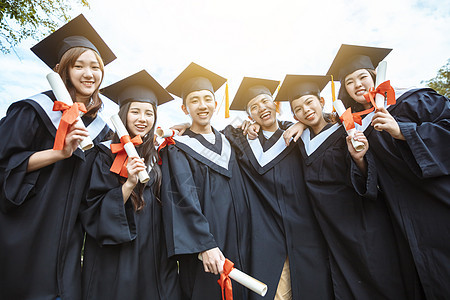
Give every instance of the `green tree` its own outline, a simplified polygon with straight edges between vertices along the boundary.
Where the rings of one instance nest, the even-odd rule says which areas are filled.
[[[435,78],[426,81],[426,85],[431,88],[435,90],[439,93],[449,98],[450,98],[450,60],[449,58],[446,65],[442,66],[439,70]]]
[[[60,22],[66,23],[71,19],[69,13],[71,11],[73,4],[89,7],[88,0],[78,0],[74,1],[60,0],[0,0],[0,52],[5,54],[10,52],[19,43],[26,38],[31,37],[37,40],[54,31],[60,26]]]

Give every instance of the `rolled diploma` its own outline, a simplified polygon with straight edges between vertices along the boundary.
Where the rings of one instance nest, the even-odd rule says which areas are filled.
[[[49,83],[57,100],[62,102],[72,107],[73,102],[71,97],[61,78],[57,72],[51,72],[46,76]],[[80,149],[85,150],[91,149],[94,145],[90,136],[86,136],[80,143]],[[82,117],[84,113],[80,112],[80,117]],[[80,120],[79,120],[83,126],[85,124]]]
[[[157,128],[156,131],[156,133],[160,138],[164,138],[173,136],[178,134],[179,132],[178,130],[168,129],[161,128]]]
[[[244,286],[256,293],[264,297],[266,294],[268,289],[267,285],[254,278],[239,270],[235,268],[233,268],[229,274],[229,277]],[[202,261],[202,256],[200,252],[198,255],[198,259]]]
[[[376,76],[375,88],[376,88],[382,83],[386,81],[386,77],[387,63],[386,61],[381,61],[377,67]],[[380,94],[376,94],[375,97],[375,101],[376,105],[380,108],[384,107],[385,100],[385,96]]]
[[[356,130],[357,129],[353,128],[347,131],[346,129],[348,135],[352,137],[351,141],[354,148],[357,152],[362,151],[364,148],[364,143],[357,141],[356,142],[353,138],[353,136]],[[338,99],[334,101],[333,104],[339,116],[341,116],[346,110],[341,100]],[[344,127],[345,129],[345,125],[344,123]]]
[[[262,296],[265,296],[268,290],[267,285],[254,278],[235,268],[233,268],[233,270],[229,273],[229,277],[251,290],[258,294]]]
[[[119,116],[117,114],[113,115],[112,115],[110,119],[116,129],[119,138],[121,138],[124,136],[129,135]],[[132,142],[129,142],[124,145],[124,148],[129,158],[130,157],[139,157],[139,156]],[[143,170],[138,173],[138,177],[141,183],[145,183],[149,181],[149,176],[147,172],[148,171]]]

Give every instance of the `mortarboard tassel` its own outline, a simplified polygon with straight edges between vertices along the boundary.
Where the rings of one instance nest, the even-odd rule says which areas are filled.
[[[335,89],[335,85],[333,77],[333,75],[329,75],[331,76],[331,81],[332,97],[332,102],[336,101]],[[336,112],[334,105],[332,105],[332,112]]]
[[[276,106],[276,111],[277,113],[281,113],[281,102],[279,101],[274,101],[274,102]],[[281,85],[278,85],[275,94],[274,92],[274,97],[275,99],[275,95],[278,94],[279,88],[280,90]]]
[[[229,118],[230,117],[229,108],[230,104],[229,103],[229,92],[228,81],[226,82],[225,91],[225,118]]]

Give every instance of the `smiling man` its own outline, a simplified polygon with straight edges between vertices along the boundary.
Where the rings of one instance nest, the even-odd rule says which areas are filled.
[[[162,167],[162,178],[161,197],[167,245],[169,256],[177,258],[179,262],[180,281],[185,299],[221,299],[222,295],[220,287],[217,283],[225,261],[225,257],[234,262],[236,268],[246,271],[246,257],[249,249],[248,240],[248,219],[247,199],[240,170],[236,163],[235,154],[225,136],[211,126],[210,121],[216,108],[215,91],[225,83],[226,79],[192,62],[166,89],[183,100],[182,110],[192,118],[192,125],[180,136],[174,136],[175,143],[161,149]],[[237,283],[233,285],[233,299],[247,299],[247,290]],[[198,259],[202,257],[203,263]]]
[[[234,128],[230,125],[225,128],[224,133],[234,149],[248,193],[251,216],[251,253],[250,258],[251,274],[268,285],[267,299],[329,299],[333,298],[326,246],[315,219],[306,195],[300,152],[296,143],[292,142],[287,147],[277,121],[276,108],[272,96],[280,81],[246,77],[245,76],[229,109],[246,110],[250,118],[260,125],[261,129],[256,140],[252,140],[244,136],[241,129]],[[251,294],[249,299],[259,299],[257,295]]]

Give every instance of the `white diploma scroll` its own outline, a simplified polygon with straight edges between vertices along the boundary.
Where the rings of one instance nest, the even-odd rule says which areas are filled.
[[[115,128],[120,139],[124,136],[129,135],[119,116],[117,114],[113,114],[110,119]],[[132,142],[129,142],[124,145],[124,148],[129,158],[130,157],[139,157],[139,156]],[[149,176],[147,172],[148,171],[143,170],[138,173],[138,177],[141,183],[145,183],[149,181]]]
[[[386,77],[387,63],[386,61],[381,61],[378,66],[376,72],[376,77],[375,88],[376,88],[382,83],[386,81]],[[376,105],[380,108],[384,107],[385,100],[385,96],[380,94],[376,94],[375,97],[375,101]]]
[[[177,130],[161,128],[157,128],[155,132],[156,133],[158,137],[163,138],[171,137],[176,135],[180,132]]]
[[[357,129],[353,128],[349,130],[347,130],[347,134],[352,137],[351,141],[354,148],[357,152],[362,151],[364,148],[364,143],[357,141],[356,142],[353,138],[353,136],[356,130]],[[338,99],[334,101],[333,104],[337,113],[338,113],[339,117],[343,115],[346,110],[341,100]],[[343,124],[344,126],[345,129],[345,124]]]
[[[267,285],[254,278],[239,270],[235,268],[233,268],[229,274],[229,277],[247,288],[251,290],[259,295],[264,297],[266,294],[268,289]],[[198,255],[198,259],[202,261],[202,256],[200,252]]]
[[[52,72],[46,75],[48,81],[57,100],[70,106],[74,105],[72,99],[67,89],[58,73]],[[91,138],[88,136],[82,140],[80,144],[80,148],[84,151],[92,148],[94,144],[93,143]],[[84,122],[80,119],[77,121],[81,122],[81,123],[84,128]],[[80,117],[84,114],[80,111]]]

